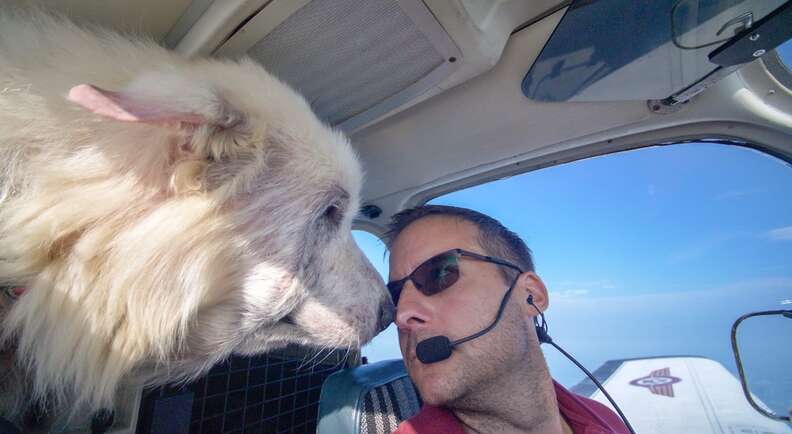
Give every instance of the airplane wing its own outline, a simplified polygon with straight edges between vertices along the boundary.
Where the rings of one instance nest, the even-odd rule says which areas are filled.
[[[711,359],[694,356],[668,356],[608,361],[592,373],[603,385],[623,411],[638,434],[692,433],[743,434],[792,434],[792,429],[787,424],[769,419],[752,408],[745,398],[738,379],[721,364]],[[607,399],[587,377],[570,390],[580,395],[589,397],[612,408]]]

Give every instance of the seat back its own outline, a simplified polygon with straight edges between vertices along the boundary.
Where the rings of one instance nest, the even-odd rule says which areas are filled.
[[[20,431],[12,424],[8,421],[2,418],[0,418],[0,434],[21,434],[21,431]]]
[[[322,387],[320,398],[317,434],[391,434],[401,421],[408,419],[417,413],[422,405],[421,400],[407,374],[402,360],[398,359],[369,364],[337,372],[328,377]]]

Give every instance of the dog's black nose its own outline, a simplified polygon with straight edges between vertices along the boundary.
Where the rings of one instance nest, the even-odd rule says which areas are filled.
[[[394,316],[395,310],[392,303],[389,300],[388,302],[380,306],[378,324],[377,329],[377,333],[381,332],[391,324],[394,320]]]

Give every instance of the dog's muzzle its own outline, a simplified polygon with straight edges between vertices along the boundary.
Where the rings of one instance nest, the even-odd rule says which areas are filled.
[[[387,303],[387,304],[380,307],[377,328],[377,333],[381,332],[391,324],[394,320],[394,310],[392,303]]]

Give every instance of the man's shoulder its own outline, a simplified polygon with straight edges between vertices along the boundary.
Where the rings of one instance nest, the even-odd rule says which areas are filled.
[[[605,405],[595,400],[572,393],[558,383],[554,382],[559,409],[575,433],[600,433],[627,434],[629,431],[617,414]],[[401,422],[393,434],[464,434],[463,427],[450,410],[445,408],[428,405],[424,405],[418,413],[409,419]]]
[[[588,427],[597,427],[602,432],[620,434],[629,432],[626,426],[621,419],[611,408],[596,400],[573,393],[554,381],[559,408],[562,414],[567,420],[575,432],[588,432]]]
[[[447,434],[465,434],[461,425],[451,411],[445,408],[428,405],[424,405],[418,413],[409,419],[401,422],[393,434],[424,434],[428,433]]]

